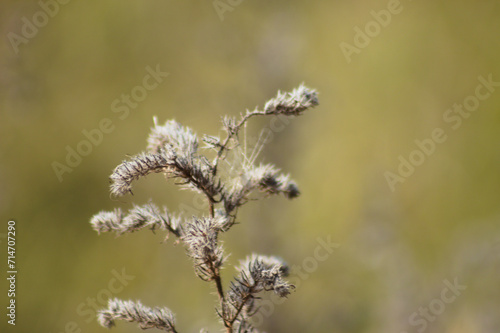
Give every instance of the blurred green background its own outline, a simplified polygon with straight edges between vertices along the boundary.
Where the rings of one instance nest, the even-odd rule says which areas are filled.
[[[500,81],[499,43],[500,1],[401,1],[398,7],[394,1],[218,1],[196,1],[145,0],[73,1],[53,7],[54,1],[41,0],[54,15],[45,20],[40,2],[3,0],[0,4],[1,35],[0,54],[0,174],[1,258],[2,276],[6,276],[6,221],[17,221],[17,326],[8,325],[4,311],[8,301],[6,279],[0,283],[2,304],[1,332],[105,332],[96,322],[90,301],[103,308],[115,272],[125,272],[130,280],[111,286],[117,298],[142,300],[145,305],[165,305],[177,314],[179,332],[198,332],[203,326],[213,333],[221,330],[214,313],[214,287],[197,279],[181,245],[162,243],[163,235],[144,231],[116,238],[112,235],[97,236],[87,221],[98,211],[153,201],[175,210],[183,203],[191,205],[193,196],[154,175],[135,184],[135,195],[112,200],[108,193],[108,175],[125,157],[143,151],[154,114],[161,122],[173,118],[201,133],[220,134],[220,116],[260,107],[279,90],[289,91],[302,82],[320,92],[320,105],[275,133],[260,158],[290,172],[301,188],[302,196],[290,202],[281,197],[250,203],[239,212],[242,223],[223,236],[231,266],[251,252],[280,255],[290,264],[310,270],[286,302],[265,309],[266,317],[259,329],[269,332],[438,332],[442,333],[499,332],[500,214],[500,90],[497,86],[455,130],[443,117],[450,107],[474,96],[480,76]],[[85,137],[81,131],[96,129],[103,118],[109,118],[114,126],[81,162],[59,181],[52,167],[54,161],[65,164],[67,145],[74,149]],[[404,181],[389,187],[386,172],[398,173],[400,155],[407,160],[418,148],[414,140],[428,139],[437,127],[447,136]],[[111,104],[143,82],[149,66],[170,74],[121,120]],[[347,59],[341,49],[342,42],[355,46],[356,27],[363,30],[368,26],[371,38]],[[314,259],[319,237],[340,245],[324,261]],[[398,10],[383,27],[373,18],[388,7]],[[454,296],[445,281],[466,286],[451,302],[444,302],[443,295]],[[138,332],[136,325],[120,322],[113,332]],[[226,285],[235,271],[229,266],[223,273]],[[30,31],[26,21],[33,23],[33,15],[40,27]],[[270,127],[269,120],[261,119],[255,124]]]

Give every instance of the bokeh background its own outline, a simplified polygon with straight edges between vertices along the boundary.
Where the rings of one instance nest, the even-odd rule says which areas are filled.
[[[7,286],[1,279],[2,332],[105,332],[96,322],[93,307],[103,307],[114,272],[125,272],[130,279],[113,296],[125,299],[140,299],[145,304],[167,306],[177,314],[179,332],[220,331],[214,312],[214,287],[197,279],[181,245],[162,243],[164,235],[144,231],[116,238],[112,235],[97,236],[87,221],[98,211],[153,201],[172,210],[193,203],[192,195],[153,175],[136,183],[134,195],[113,201],[108,192],[108,175],[123,158],[142,151],[155,114],[161,122],[174,118],[199,133],[220,134],[220,116],[260,107],[279,90],[289,91],[302,82],[320,92],[320,106],[275,132],[259,160],[275,163],[297,180],[303,195],[292,202],[280,197],[251,203],[240,210],[240,224],[223,237],[231,266],[251,252],[279,255],[292,265],[310,269],[288,301],[265,310],[268,314],[259,329],[269,332],[424,332],[459,333],[500,331],[500,226],[500,86],[495,89],[455,130],[442,118],[446,111],[475,93],[479,75],[500,82],[499,50],[500,5],[499,1],[400,1],[399,13],[391,16],[390,23],[371,34],[369,43],[347,59],[340,46],[344,42],[354,46],[355,32],[375,20],[372,11],[386,10],[392,1],[187,1],[151,0],[67,1],[44,23],[39,1],[0,1],[0,199],[2,276],[6,275],[6,221],[17,221],[17,326],[6,324]],[[85,138],[81,131],[96,129],[103,118],[111,119],[114,130],[59,181],[53,169],[53,161],[65,164],[67,146],[74,148]],[[385,172],[397,173],[400,156],[407,159],[417,148],[415,140],[428,139],[435,128],[442,128],[447,138],[392,192]],[[148,66],[170,73],[124,120],[111,110],[113,101],[142,83]],[[339,244],[326,260],[313,262],[319,238]],[[20,44],[11,41],[36,14],[40,27]],[[446,281],[467,287],[449,304],[442,301],[443,290],[448,297]],[[120,322],[113,332],[138,332],[136,325]],[[223,272],[226,284],[235,272],[230,266]],[[269,128],[269,120],[261,119],[254,124]],[[427,319],[419,310],[431,307]]]

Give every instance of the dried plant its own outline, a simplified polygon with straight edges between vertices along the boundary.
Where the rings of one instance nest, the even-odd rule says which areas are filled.
[[[147,151],[133,157],[117,166],[111,176],[111,195],[122,196],[132,191],[132,182],[151,173],[163,173],[167,179],[175,179],[177,185],[201,193],[206,197],[209,209],[206,215],[189,217],[170,213],[166,208],[160,209],[152,203],[141,206],[135,206],[126,213],[119,209],[109,212],[100,212],[91,219],[91,225],[98,233],[115,232],[118,236],[145,228],[164,231],[177,237],[185,246],[188,256],[192,258],[196,275],[202,279],[215,284],[219,300],[217,314],[228,333],[239,332],[259,332],[251,325],[251,318],[258,310],[258,294],[263,291],[272,291],[280,297],[287,297],[294,287],[284,279],[288,274],[288,267],[282,260],[275,257],[253,254],[240,263],[236,268],[237,274],[227,287],[223,285],[220,272],[227,256],[219,240],[220,234],[227,232],[235,224],[238,208],[256,197],[256,192],[262,192],[264,196],[282,194],[290,200],[300,194],[296,183],[271,164],[255,165],[255,161],[264,144],[262,133],[252,152],[248,154],[246,136],[240,140],[240,130],[246,127],[247,120],[255,116],[296,116],[319,104],[316,91],[301,85],[290,93],[281,93],[266,103],[263,110],[248,111],[238,117],[223,117],[222,122],[226,137],[203,136],[205,147],[200,149],[198,136],[191,130],[172,120],[168,121],[163,125],[159,125],[156,119],[148,139]],[[120,319],[137,323],[141,329],[154,328],[176,333],[174,314],[167,308],[149,308],[138,302],[111,299],[107,309],[99,311],[98,320],[102,326],[109,328],[115,325],[115,320]],[[230,160],[230,154],[236,155],[236,159]],[[207,154],[200,153],[203,148]],[[222,162],[226,167],[223,171]]]

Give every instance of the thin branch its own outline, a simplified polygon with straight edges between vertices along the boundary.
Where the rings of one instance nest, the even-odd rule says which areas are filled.
[[[255,111],[249,112],[248,110],[244,117],[243,115],[239,123],[233,126],[229,129],[226,138],[222,144],[221,144],[218,152],[216,158],[214,165],[213,174],[216,175],[219,161],[223,154],[224,150],[228,150],[227,146],[230,140],[237,135],[240,129],[245,123],[249,119],[254,116],[263,115],[267,114],[263,111],[253,110]]]
[[[240,121],[237,124],[234,119],[226,118],[224,122],[227,132],[226,138],[220,146],[214,163],[213,172],[214,177],[217,173],[219,162],[223,155],[224,151],[229,149],[228,146],[229,142],[233,137],[237,136],[240,129],[250,118],[256,116],[275,115],[296,116],[308,109],[319,105],[317,93],[314,89],[310,89],[301,84],[299,87],[288,93],[278,92],[277,96],[266,103],[263,111],[256,110],[252,111],[247,111],[245,115],[241,117]]]

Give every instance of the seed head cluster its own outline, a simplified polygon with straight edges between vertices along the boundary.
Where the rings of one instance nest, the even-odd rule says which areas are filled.
[[[243,139],[240,131],[251,117],[258,116],[297,116],[318,105],[317,91],[301,85],[290,93],[281,93],[267,102],[262,110],[247,111],[239,117],[223,117],[221,122],[226,137],[207,135],[201,137],[206,146],[200,149],[198,137],[194,131],[171,119],[160,126],[156,118],[148,138],[146,150],[124,161],[116,167],[110,177],[110,191],[113,196],[119,197],[132,192],[132,186],[134,182],[153,173],[160,173],[180,187],[203,194],[208,204],[208,211],[199,217],[172,213],[165,207],[161,209],[151,202],[141,205],[135,205],[126,212],[119,208],[109,211],[101,211],[90,219],[91,227],[100,234],[110,232],[120,235],[146,229],[165,232],[176,237],[185,247],[187,255],[192,259],[195,273],[201,279],[215,284],[219,300],[216,312],[227,333],[240,332],[259,332],[252,324],[251,318],[258,312],[259,293],[270,291],[281,297],[287,297],[295,287],[286,281],[289,269],[285,262],[274,256],[251,254],[236,267],[236,277],[224,287],[220,272],[227,258],[220,237],[236,224],[238,208],[250,201],[263,197],[280,194],[289,200],[298,197],[300,192],[296,183],[272,164],[254,164],[266,140],[260,140],[262,132],[256,145],[248,149],[246,133]],[[168,308],[149,308],[138,302],[111,299],[106,309],[99,311],[98,320],[103,327],[112,328],[118,319],[137,323],[141,329],[155,328],[168,332],[177,333],[174,315]],[[209,333],[202,328],[201,332]]]

